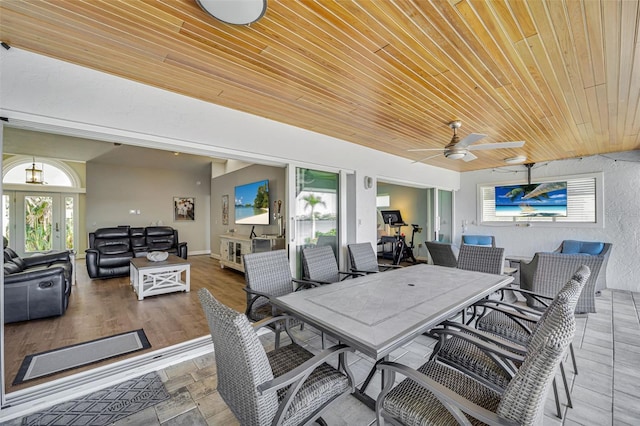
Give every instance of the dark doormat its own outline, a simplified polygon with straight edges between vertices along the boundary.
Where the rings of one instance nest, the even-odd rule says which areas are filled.
[[[143,330],[139,329],[132,331],[48,351],[26,356],[12,384],[16,385],[26,381],[55,374],[64,371],[99,362],[108,359],[138,351],[150,348],[151,346]]]
[[[52,407],[46,410],[26,416],[22,420],[23,425],[53,426],[86,425],[96,426],[107,425],[169,399],[170,396],[156,371],[147,374],[99,391],[78,399],[65,402]]]

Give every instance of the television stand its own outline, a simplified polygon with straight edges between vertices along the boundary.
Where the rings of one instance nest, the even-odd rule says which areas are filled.
[[[220,235],[220,264],[222,268],[228,267],[239,271],[244,272],[243,255],[246,254],[281,249],[286,248],[285,238],[273,236],[253,236],[255,237],[228,234]]]

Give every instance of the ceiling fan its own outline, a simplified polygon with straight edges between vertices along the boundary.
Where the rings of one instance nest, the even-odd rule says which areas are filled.
[[[488,135],[482,134],[472,133],[461,140],[457,134],[457,131],[462,125],[461,121],[457,120],[447,124],[453,129],[453,136],[450,142],[444,148],[443,153],[446,158],[454,160],[461,159],[466,162],[474,160],[478,157],[469,151],[476,150],[483,150],[507,148],[519,148],[523,146],[525,142],[521,141],[490,143],[475,145],[473,144]],[[439,148],[425,148],[423,149],[409,149],[410,152],[433,151],[439,151],[443,149]],[[442,154],[436,154],[414,161],[419,162],[441,155]]]

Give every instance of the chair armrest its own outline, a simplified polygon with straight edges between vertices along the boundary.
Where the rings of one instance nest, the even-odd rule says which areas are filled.
[[[273,323],[281,321],[285,321],[289,319],[293,319],[295,318],[291,316],[286,314],[279,314],[281,315],[269,317],[253,323],[253,327],[256,331]]]
[[[65,270],[62,266],[30,270],[28,269],[24,271],[11,274],[4,274],[4,283],[7,284],[18,283],[26,281],[44,280],[45,279],[55,278],[58,276],[62,276],[62,283],[65,283]]]
[[[384,264],[378,264],[378,267],[384,269],[384,270],[393,269],[397,269],[405,267],[402,265]]]
[[[378,369],[388,372],[389,389],[385,388],[380,394],[376,403],[376,411],[379,412],[381,402],[391,388],[391,386],[395,380],[395,374],[398,373],[412,380],[429,391],[434,394],[440,403],[455,417],[459,424],[470,424],[464,413],[468,414],[473,417],[489,425],[504,426],[517,426],[516,422],[500,417],[495,413],[488,410],[468,400],[450,389],[418,371],[401,364],[387,361],[377,364]]]
[[[471,334],[449,328],[439,328],[430,330],[435,334],[443,341],[447,336],[460,339],[471,343],[494,360],[498,366],[504,369],[508,374],[513,375],[517,369],[514,365],[511,364],[508,369],[502,363],[497,361],[495,357],[496,356],[512,362],[524,362],[524,356],[515,352],[504,349],[500,346],[504,344],[506,346],[512,346],[505,342],[498,344],[491,341],[485,336],[480,337],[477,333]]]
[[[296,291],[302,289],[306,289],[316,287],[318,287],[322,285],[330,284],[330,283],[322,281],[315,280],[299,279],[294,279],[296,278],[292,279],[293,282],[300,285]]]
[[[30,267],[57,262],[70,262],[70,255],[68,251],[58,251],[44,254],[40,254],[27,257],[21,258],[23,261],[26,267]]]
[[[345,275],[345,277],[341,279],[341,281],[348,278],[353,278],[361,276],[366,275],[366,274],[355,272],[350,272],[338,271],[339,274],[344,275]]]
[[[367,275],[373,273],[377,273],[381,271],[377,270],[362,270],[352,269],[350,270],[354,273],[360,274],[360,276]]]
[[[454,328],[459,330],[462,332],[475,336],[480,339],[491,343],[503,348],[511,352],[514,352],[521,355],[525,355],[528,352],[526,347],[517,343],[513,342],[487,332],[482,331],[467,325],[450,321],[445,321],[439,325],[445,327],[442,329],[435,328],[431,330],[435,333],[439,331]]]
[[[282,388],[299,381],[303,381],[320,365],[325,362],[330,357],[337,354],[348,352],[355,352],[355,349],[343,344],[340,344],[324,350],[295,368],[278,377],[258,385],[257,389],[260,394],[269,391],[274,391]]]
[[[500,307],[509,308],[514,310],[525,315],[530,315],[535,318],[529,319],[532,321],[536,321],[542,316],[543,312],[529,308],[529,307],[522,306],[501,300],[482,300],[475,303],[474,304],[475,307],[484,307],[492,309],[496,307]]]

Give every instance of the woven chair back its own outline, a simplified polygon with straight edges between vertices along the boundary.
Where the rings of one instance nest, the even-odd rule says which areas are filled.
[[[559,293],[553,304],[549,306],[544,323],[536,331],[533,335],[527,349],[528,353],[523,363],[507,387],[501,399],[497,412],[499,416],[515,421],[519,424],[526,425],[541,424],[546,396],[556,372],[557,368],[574,336],[576,328],[572,295],[570,291]],[[576,288],[583,284],[575,283]],[[575,281],[584,279],[583,275]]]
[[[378,265],[377,256],[371,244],[371,243],[348,244],[348,253],[352,270],[373,272],[379,270]]]
[[[427,251],[428,250],[434,265],[450,267],[457,267],[457,260],[451,244],[432,241],[433,242],[426,242]]]
[[[501,275],[503,273],[505,257],[504,248],[469,245],[464,244],[461,248],[458,256],[457,267],[461,269],[474,271]]]
[[[213,297],[207,289],[201,289],[198,293],[199,298],[207,319],[214,346],[217,371],[218,392],[242,425],[268,425],[275,416],[278,406],[278,398],[276,392],[267,392],[260,396],[256,389],[258,385],[273,379],[273,373],[265,351],[256,333],[245,315],[237,312],[222,304]]]
[[[330,246],[317,246],[306,248],[302,250],[303,278],[314,281],[333,283],[337,282],[341,279],[336,259],[333,250]]]
[[[246,284],[250,289],[277,297],[290,293],[294,290],[288,256],[286,250],[274,250],[274,251],[246,254],[243,257]],[[268,303],[268,299],[264,298],[260,298],[254,304],[252,308],[257,309]]]

